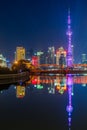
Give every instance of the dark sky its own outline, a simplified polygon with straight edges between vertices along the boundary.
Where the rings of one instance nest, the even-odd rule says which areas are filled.
[[[66,34],[67,26],[67,11],[70,6],[71,11],[72,25],[72,29],[73,33],[72,42],[74,46],[74,53],[78,60],[81,58],[81,53],[86,53],[87,51],[87,1],[85,0],[36,0],[10,0],[12,1],[6,0],[1,0],[0,3],[0,53],[3,53],[5,57],[9,59],[13,59],[14,53],[17,45],[18,46],[23,46],[27,49],[33,48],[38,50],[47,49],[49,45],[50,46],[54,46],[57,48],[61,46],[64,46],[67,50],[67,38]]]

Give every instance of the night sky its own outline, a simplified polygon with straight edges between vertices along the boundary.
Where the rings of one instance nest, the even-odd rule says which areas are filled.
[[[0,0],[0,51],[3,55],[9,59],[13,59],[16,46],[23,46],[27,49],[31,49],[31,48],[39,50],[47,49],[50,46],[54,46],[57,48],[61,46],[63,46],[66,50],[68,45],[67,40],[66,32],[67,28],[67,16],[68,8],[70,8],[71,12],[72,25],[71,23],[73,33],[72,40],[72,44],[74,45],[74,49],[75,61],[79,61],[81,57],[81,53],[86,53],[87,51],[87,1],[85,0],[35,0],[10,0],[12,1],[6,0]]]

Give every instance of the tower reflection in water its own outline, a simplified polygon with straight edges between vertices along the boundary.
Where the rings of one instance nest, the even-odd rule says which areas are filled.
[[[68,95],[68,103],[66,107],[66,111],[68,112],[68,120],[69,130],[70,130],[71,122],[71,117],[73,109],[72,104],[73,87],[73,78],[71,74],[67,74],[69,75],[66,75],[66,77],[63,75],[55,76],[57,75],[48,76],[50,75],[40,76],[31,76],[30,80],[26,82],[26,86],[23,86],[25,85],[21,82],[20,81],[19,85],[16,86],[16,97],[19,98],[23,98],[25,95],[25,89],[28,85],[29,87],[29,84],[32,84],[34,88],[39,89],[40,89],[40,90],[45,88],[43,87],[47,84],[48,87],[47,88],[48,93],[50,94],[54,94],[58,92],[61,94],[63,94],[67,89]]]
[[[69,128],[71,125],[71,114],[73,110],[72,103],[72,98],[73,92],[72,94],[73,90],[72,92],[73,84],[73,78],[71,74],[68,74],[67,77],[67,81],[68,95],[68,104],[66,108],[66,110],[68,113],[68,122]],[[69,129],[70,130],[70,128]]]
[[[75,75],[67,74],[66,76],[62,75],[50,75],[34,76],[30,76],[30,80],[25,83],[24,84],[21,80],[19,84],[16,84],[16,88],[14,85],[10,85],[13,86],[15,88],[16,92],[16,97],[20,99],[21,97],[21,99],[25,97],[26,92],[30,92],[29,93],[35,90],[35,93],[37,92],[41,92],[41,93],[45,92],[49,93],[49,95],[47,94],[49,96],[51,94],[56,94],[57,96],[59,92],[59,94],[64,94],[62,93],[67,92],[68,100],[66,104],[65,110],[66,110],[68,117],[67,123],[69,126],[69,130],[70,130],[71,126],[73,107],[72,104],[72,97],[74,94],[73,90],[74,84],[79,84],[83,86],[84,88],[87,84],[87,75],[77,75],[79,76]],[[10,88],[9,84],[4,86],[0,86],[0,94],[3,94],[4,90],[6,90]],[[40,91],[36,91],[37,89]]]

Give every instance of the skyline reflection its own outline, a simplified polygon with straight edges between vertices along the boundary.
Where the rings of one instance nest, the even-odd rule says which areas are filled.
[[[87,76],[85,75],[81,76],[83,75],[76,76],[76,75],[67,74],[66,76],[64,75],[49,75],[33,76],[29,76],[31,77],[30,80],[24,83],[23,84],[21,80],[20,83],[15,85],[13,85],[15,89],[16,93],[16,98],[21,98],[21,99],[25,97],[26,95],[26,89],[30,89],[30,91],[33,90],[31,91],[36,91],[37,93],[37,89],[39,91],[45,90],[48,94],[55,94],[57,95],[58,93],[62,95],[67,92],[68,98],[65,110],[67,113],[67,122],[69,129],[70,130],[71,130],[72,122],[72,115],[73,109],[72,98],[74,95],[74,84],[82,84],[82,86],[86,86],[87,82]],[[2,95],[3,90],[8,89],[10,88],[6,86],[7,87],[2,87],[1,92]]]

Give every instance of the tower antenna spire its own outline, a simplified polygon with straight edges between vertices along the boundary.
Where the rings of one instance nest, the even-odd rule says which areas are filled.
[[[70,8],[68,8],[68,24],[71,24],[70,12]]]
[[[68,14],[70,14],[70,8],[68,8]]]
[[[67,22],[68,26],[67,33],[66,33],[68,37],[68,46],[67,59],[67,67],[72,67],[73,63],[72,49],[71,39],[72,37],[71,24],[70,12],[70,8],[68,8],[68,21]]]

